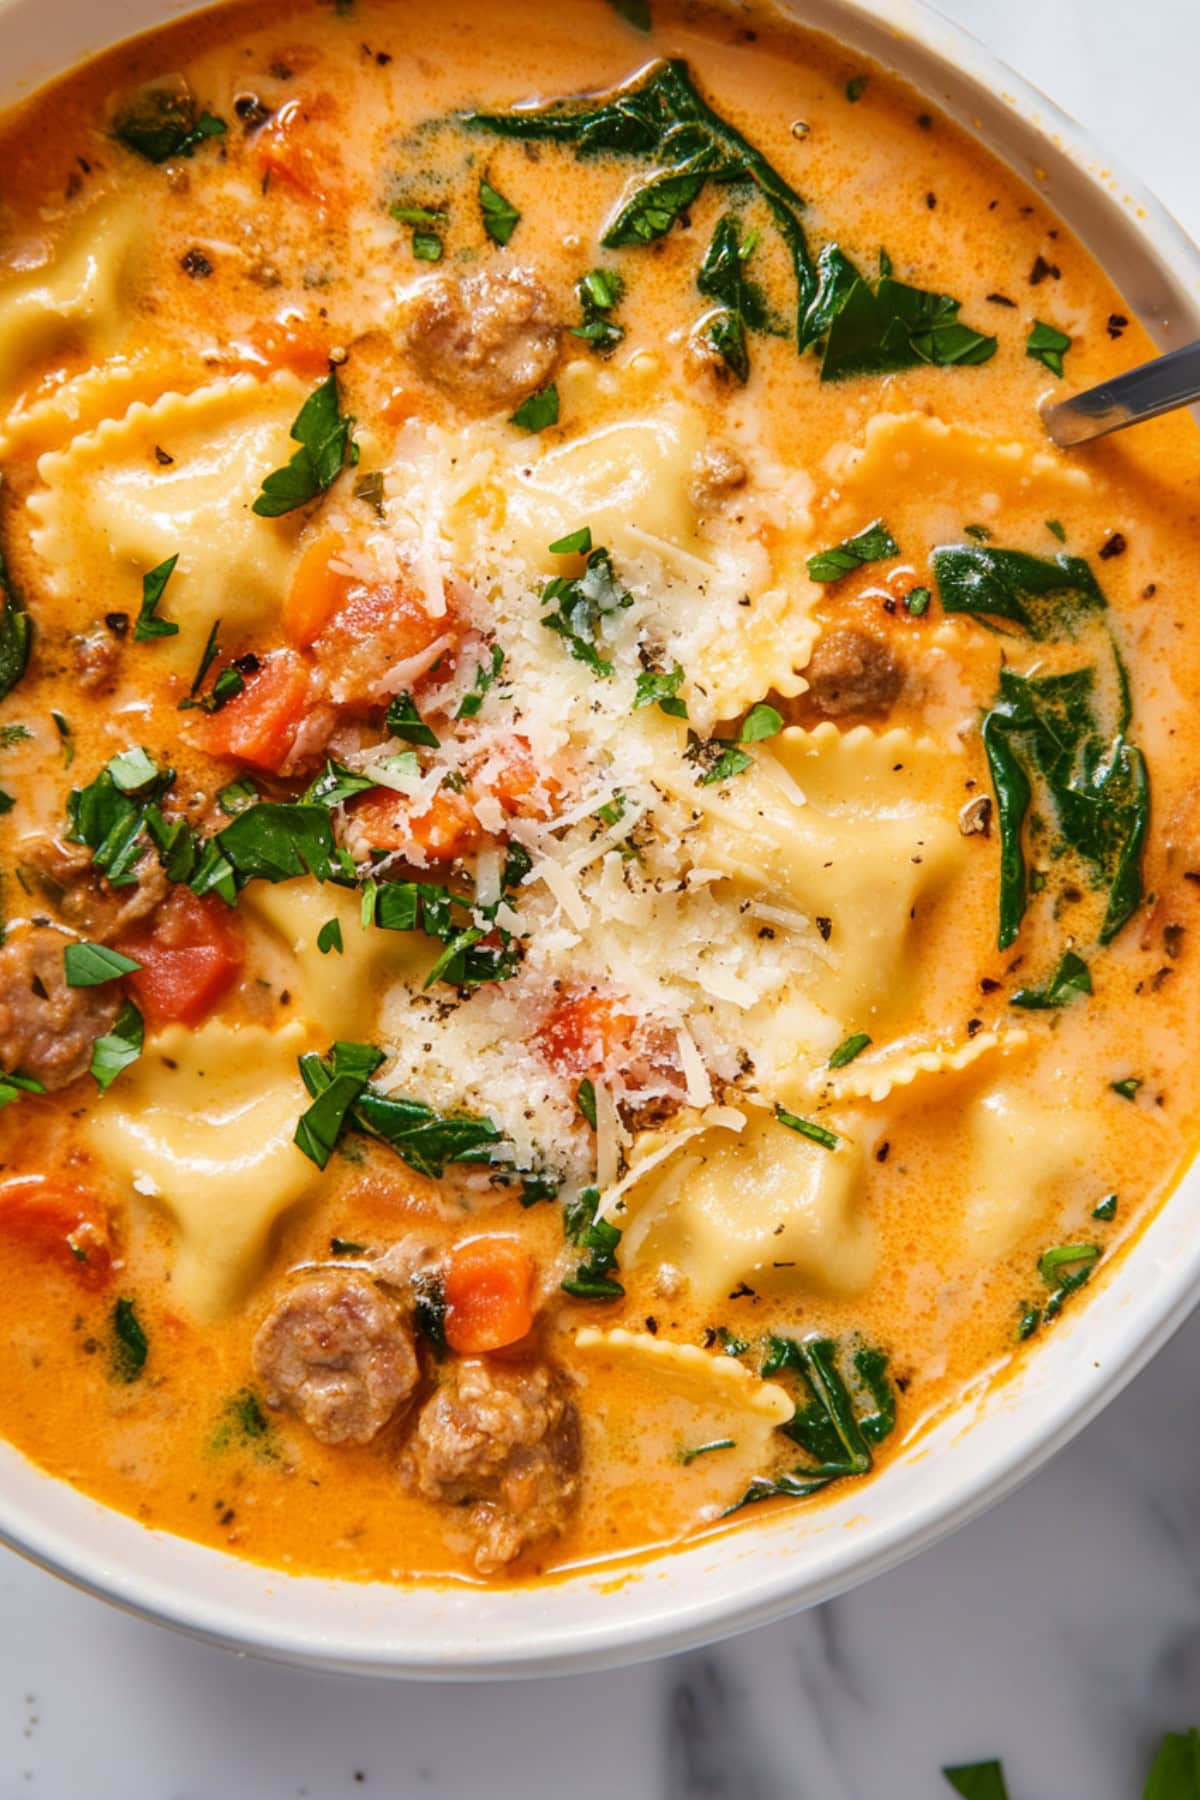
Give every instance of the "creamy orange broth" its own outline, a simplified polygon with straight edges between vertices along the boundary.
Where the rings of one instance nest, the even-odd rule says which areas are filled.
[[[589,1325],[721,1351],[720,1330],[744,1341],[751,1370],[770,1331],[879,1346],[898,1389],[898,1424],[876,1462],[982,1376],[1037,1350],[1017,1343],[1020,1318],[1051,1295],[1035,1265],[1048,1246],[1098,1244],[1100,1280],[1171,1184],[1191,1143],[1197,1107],[1194,803],[1200,651],[1185,627],[1195,577],[1199,459],[1192,423],[1176,417],[1063,458],[1045,447],[1034,406],[1055,379],[1024,347],[1036,318],[1069,332],[1068,381],[1087,386],[1151,354],[1119,293],[1037,197],[911,90],[851,52],[761,13],[656,3],[649,40],[596,0],[558,7],[451,0],[435,9],[354,0],[353,8],[243,6],[207,12],[100,56],[9,114],[0,127],[0,273],[16,278],[49,258],[94,201],[129,196],[138,222],[112,321],[57,331],[12,373],[0,521],[9,569],[35,623],[31,665],[0,711],[32,734],[0,750],[5,908],[11,924],[52,909],[14,876],[30,833],[62,832],[67,793],[135,744],[178,772],[173,796],[205,834],[229,822],[210,805],[216,790],[246,772],[237,757],[206,757],[184,699],[198,656],[124,635],[114,689],[81,694],[70,639],[139,604],[128,570],[56,594],[37,520],[40,456],[166,392],[190,393],[224,375],[294,368],[301,398],[336,360],[344,409],[367,439],[359,469],[385,468],[411,421],[467,432],[458,407],[399,345],[392,293],[426,277],[519,265],[537,270],[555,320],[579,323],[574,283],[598,264],[621,269],[623,341],[608,364],[568,337],[558,363],[563,415],[545,441],[572,443],[606,407],[684,401],[719,445],[736,417],[759,458],[811,478],[809,505],[762,518],[754,468],[721,530],[753,533],[826,633],[852,624],[882,634],[909,674],[891,709],[838,718],[839,730],[909,728],[953,761],[948,815],[991,789],[977,719],[994,698],[1002,656],[1021,671],[1076,667],[1081,645],[999,636],[940,607],[929,552],[981,524],[997,546],[1058,555],[1051,519],[1100,580],[1132,682],[1131,739],[1146,753],[1153,798],[1141,904],[1106,949],[1082,937],[1095,992],[1052,1011],[1015,1012],[1007,996],[1046,977],[1065,943],[1063,924],[1034,903],[1014,947],[997,951],[998,825],[957,842],[952,902],[920,903],[911,958],[920,975],[898,1025],[874,1026],[876,1056],[903,1033],[920,1047],[965,1047],[992,1029],[1028,1031],[1029,1040],[848,1106],[816,1087],[788,1110],[848,1127],[865,1148],[852,1210],[875,1247],[868,1279],[828,1280],[813,1268],[770,1268],[714,1297],[662,1276],[663,1253],[619,1261],[624,1300],[587,1302],[560,1290],[584,1254],[563,1242],[560,1204],[413,1174],[388,1148],[352,1134],[297,1203],[282,1207],[233,1293],[199,1306],[179,1296],[179,1236],[167,1207],[107,1161],[90,1124],[165,1053],[150,1034],[142,1059],[101,1096],[89,1074],[45,1098],[23,1094],[0,1114],[5,1177],[43,1173],[93,1192],[111,1217],[113,1269],[55,1256],[0,1218],[7,1326],[0,1432],[48,1471],[151,1524],[280,1567],[363,1578],[476,1577],[464,1508],[413,1496],[396,1472],[414,1412],[445,1368],[422,1346],[422,1389],[369,1444],[323,1444],[291,1413],[262,1407],[250,1341],[294,1269],[329,1263],[332,1238],[361,1247],[336,1262],[355,1267],[410,1233],[439,1251],[482,1232],[518,1236],[538,1265],[534,1336],[496,1354],[514,1368],[536,1353],[567,1370],[582,1420],[582,1492],[561,1533],[536,1542],[509,1570],[526,1576],[639,1551],[715,1525],[755,1477],[805,1464],[781,1433],[741,1427],[738,1405],[625,1350],[575,1345]],[[702,310],[694,273],[728,197],[712,186],[654,247],[600,252],[602,225],[637,165],[428,126],[461,110],[609,88],[659,54],[685,59],[700,90],[804,196],[813,246],[834,239],[867,271],[885,244],[898,278],[957,298],[965,324],[1000,341],[991,361],[820,383],[818,358],[782,337],[752,333],[747,387],[697,365],[688,335]],[[1060,1134],[1076,1147],[986,1256],[964,1250],[963,1230],[979,1180],[971,1111],[1002,1085],[1023,1122],[1002,1161],[1034,1188]],[[297,1018],[297,1048],[325,1051],[334,1036],[382,1043],[374,1013],[330,1030],[306,1012],[284,949],[242,899],[245,969],[216,1016],[266,1029]],[[159,167],[140,160],[106,135],[114,106],[144,82],[177,72],[228,132]],[[302,185],[262,177],[261,134],[242,127],[236,97],[296,111]],[[367,529],[353,471],[277,528],[290,557],[327,528]],[[901,551],[813,590],[803,560],[881,517]],[[137,1379],[114,1378],[113,1308],[132,1299],[149,1348]],[[413,259],[411,226],[388,217],[390,201],[447,212],[437,268]],[[507,248],[483,237],[475,196],[480,173],[522,213]],[[767,230],[750,263],[787,319],[787,270]],[[222,632],[223,660],[283,643],[277,609],[243,637]],[[744,703],[775,698],[791,724],[814,725],[813,699],[765,679]],[[613,401],[562,369],[589,359],[628,383]],[[321,764],[320,755],[265,791],[294,798]],[[919,585],[935,590],[929,611],[913,617],[904,598]],[[729,1436],[734,1446],[684,1461],[680,1454]],[[332,993],[344,976],[335,953],[320,970]],[[397,938],[393,979],[404,980],[412,955]],[[1119,1197],[1114,1221],[1091,1217],[1108,1193]]]

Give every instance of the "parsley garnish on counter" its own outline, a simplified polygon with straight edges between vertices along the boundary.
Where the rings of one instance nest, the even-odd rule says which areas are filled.
[[[314,500],[330,488],[343,467],[351,447],[350,436],[355,420],[341,412],[337,374],[333,370],[309,395],[292,425],[290,436],[300,446],[287,466],[267,476],[252,509],[258,515],[270,518],[282,516]]]

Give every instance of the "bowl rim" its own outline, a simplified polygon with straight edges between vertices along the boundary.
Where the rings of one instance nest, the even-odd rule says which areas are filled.
[[[71,1495],[67,1525],[57,1519],[54,1506],[12,1498],[5,1471],[34,1468],[9,1445],[0,1445],[0,1543],[91,1595],[194,1638],[283,1663],[361,1674],[436,1680],[528,1677],[612,1667],[691,1647],[765,1624],[837,1595],[918,1553],[1006,1497],[1090,1422],[1151,1359],[1200,1301],[1200,1236],[1173,1249],[1162,1227],[1186,1202],[1186,1188],[1200,1188],[1200,1170],[1183,1168],[1157,1212],[1122,1255],[1113,1277],[1055,1343],[1055,1353],[1106,1300],[1116,1315],[1106,1337],[1106,1354],[1059,1355],[1069,1375],[996,1453],[916,1498],[899,1527],[868,1520],[809,1570],[797,1572],[786,1557],[743,1557],[765,1567],[748,1575],[737,1593],[669,1598],[631,1624],[616,1604],[584,1624],[547,1625],[534,1599],[579,1578],[560,1577],[542,1589],[445,1589],[451,1628],[437,1648],[376,1630],[312,1629],[279,1618],[275,1591],[292,1583],[320,1592],[353,1588],[410,1597],[420,1589],[289,1576],[148,1528],[36,1470],[39,1497],[53,1488]],[[1039,145],[1048,167],[1104,201],[1171,292],[1177,310],[1154,315],[1130,301],[1164,347],[1200,331],[1200,252],[1161,202],[1098,148],[1087,131],[969,32],[925,0],[782,0],[800,24],[852,43],[860,33],[873,56],[889,62],[880,34],[907,45],[979,104],[983,117],[970,117],[939,93],[936,101],[1027,180],[1031,170],[1003,147],[1005,117],[1011,116],[1013,141]],[[467,1611],[489,1605],[513,1614],[513,1629],[488,1647],[455,1639]],[[137,1566],[137,1545],[166,1540],[197,1573],[192,1588]],[[96,1550],[81,1523],[88,1513],[134,1533],[130,1561]],[[231,1563],[257,1577],[263,1594],[231,1603],[204,1574]],[[182,0],[143,0],[144,30],[202,8]],[[645,1559],[641,1575],[698,1553],[693,1546]],[[31,13],[40,0],[0,0],[0,30],[8,14]],[[1130,1269],[1156,1266],[1157,1281],[1131,1284]],[[759,1526],[738,1537],[766,1541],[767,1531]],[[57,69],[35,70],[38,85]]]

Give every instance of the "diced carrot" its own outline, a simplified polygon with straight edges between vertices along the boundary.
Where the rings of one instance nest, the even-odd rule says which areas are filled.
[[[421,401],[409,388],[399,385],[392,389],[379,410],[384,421],[390,424],[402,424],[419,413],[421,409]]]
[[[369,791],[351,803],[351,811],[358,825],[372,848],[387,851],[406,851],[416,849],[433,861],[450,861],[478,846],[483,834],[467,795],[445,788],[438,789],[425,811],[410,819],[405,811],[403,799],[389,790],[381,788]]]
[[[308,648],[346,601],[354,584],[354,579],[334,570],[330,565],[344,547],[344,540],[337,531],[328,528],[318,533],[306,547],[297,565],[284,603],[282,619],[284,634],[291,643],[301,648]]]
[[[635,1015],[621,1008],[616,1000],[592,990],[565,994],[544,1018],[535,1033],[535,1041],[541,1054],[550,1065],[578,1076],[599,1074],[610,1062],[622,1060],[638,1025]]]
[[[330,165],[335,159],[329,150],[319,150],[312,142],[312,125],[332,114],[333,108],[329,96],[323,95],[311,100],[297,97],[285,103],[258,132],[255,144],[258,165],[271,181],[281,182],[300,197],[328,210],[340,199],[337,181],[331,175]]]
[[[281,650],[264,657],[258,669],[246,678],[244,689],[218,711],[204,717],[198,733],[202,748],[211,756],[230,756],[256,768],[277,773],[284,770],[309,707],[309,666],[293,651]]]
[[[527,1336],[534,1322],[533,1293],[536,1269],[533,1260],[513,1237],[483,1236],[461,1242],[452,1250],[444,1286],[446,1305],[445,1333],[448,1344],[457,1353],[471,1355],[499,1350]]]
[[[20,1176],[0,1183],[0,1239],[11,1241],[38,1259],[55,1261],[75,1275],[87,1287],[100,1287],[108,1278],[111,1266],[110,1224],[106,1207],[93,1192],[49,1175]]]
[[[174,1022],[195,1026],[210,1014],[241,973],[244,957],[243,938],[224,901],[215,896],[197,897],[185,887],[177,887],[152,921],[121,939],[119,948],[141,966],[127,978],[134,997],[151,1028]]]

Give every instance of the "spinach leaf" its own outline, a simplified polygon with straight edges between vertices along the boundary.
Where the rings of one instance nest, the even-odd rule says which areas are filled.
[[[559,418],[559,397],[556,384],[552,383],[529,395],[509,418],[511,423],[532,434],[539,432],[557,423]]]
[[[582,324],[571,328],[572,334],[587,342],[603,354],[611,352],[625,337],[624,327],[610,317],[624,291],[624,281],[616,270],[600,267],[586,273],[576,285],[576,294],[580,302],[582,313]]]
[[[1091,666],[1044,677],[1024,676],[1006,668],[1001,671],[999,695],[984,719],[982,733],[997,805],[1001,844],[999,948],[1008,948],[1017,936],[1027,905],[1029,886],[1022,840],[1036,779],[1046,793],[1054,829],[1039,814],[1031,829],[1039,841],[1047,840],[1052,865],[1067,878],[1081,872],[1088,886],[1108,895],[1097,941],[1109,943],[1139,905],[1142,894],[1141,859],[1149,822],[1149,785],[1142,753],[1127,741],[1128,701],[1119,664],[1122,691],[1121,714],[1115,733],[1104,733],[1097,718],[1095,670]]]
[[[22,678],[27,667],[32,641],[32,620],[12,585],[4,556],[0,550],[0,700],[6,698]]]
[[[745,279],[744,266],[749,250],[740,242],[738,222],[734,215],[726,214],[719,220],[697,276],[697,285],[702,295],[717,302],[718,307],[705,324],[704,335],[738,382],[745,384],[749,376],[748,330],[769,328],[769,312],[760,290]]]
[[[0,1109],[7,1106],[19,1098],[23,1094],[43,1094],[47,1091],[41,1082],[34,1078],[22,1075],[18,1072],[4,1072],[0,1077]]]
[[[115,1304],[111,1319],[111,1356],[110,1369],[113,1379],[122,1383],[132,1383],[141,1377],[148,1357],[149,1340],[137,1316],[134,1301],[121,1297]]]
[[[376,1047],[338,1041],[332,1047],[328,1060],[310,1052],[300,1058],[300,1073],[314,1101],[298,1121],[294,1139],[297,1146],[319,1169],[324,1169],[346,1123],[349,1112],[362,1093],[368,1079],[385,1059]]]
[[[147,84],[115,115],[111,135],[129,149],[153,164],[160,164],[179,156],[191,157],[199,145],[209,139],[224,136],[227,129],[225,122],[207,111],[198,112],[196,100],[186,82],[179,80]]]
[[[271,518],[281,516],[310,502],[329,489],[345,463],[355,420],[341,412],[337,374],[334,370],[309,395],[292,425],[290,436],[300,446],[287,466],[267,476],[251,509],[256,515]]]
[[[1144,1789],[1143,1800],[1200,1800],[1200,1732],[1193,1729],[1186,1732],[1166,1734],[1150,1769]]]
[[[778,1477],[757,1477],[731,1511],[751,1502],[779,1495],[803,1498],[842,1478],[866,1474],[873,1467],[873,1451],[893,1431],[896,1418],[896,1397],[888,1372],[888,1357],[880,1350],[862,1344],[850,1354],[832,1339],[815,1337],[805,1339],[771,1336],[760,1374],[767,1379],[786,1371],[799,1377],[800,1397],[791,1421],[779,1428],[804,1451],[809,1461]]]
[[[269,1418],[260,1399],[252,1388],[244,1388],[232,1396],[225,1404],[210,1442],[210,1449],[218,1455],[236,1445],[253,1449],[257,1458],[264,1461],[276,1461],[281,1458]]]
[[[957,320],[960,303],[948,295],[912,287],[884,273],[874,291],[860,275],[846,288],[846,270],[838,264],[829,304],[841,293],[841,304],[830,321],[821,370],[822,382],[862,375],[894,373],[926,364],[944,366],[980,364],[992,358],[997,348],[997,339],[974,331]]]
[[[235,892],[256,878],[276,883],[304,875],[349,886],[354,872],[336,846],[328,806],[304,800],[290,803],[258,801],[235,816],[228,825],[205,842],[204,859],[189,883],[196,894],[219,891],[231,883]]]
[[[814,554],[807,559],[807,570],[810,580],[825,583],[836,581],[866,564],[901,554],[898,545],[880,518],[854,536],[829,549]]]
[[[469,897],[457,895],[440,883],[408,881],[402,882],[368,883],[364,889],[363,923],[384,929],[406,931],[420,930],[444,946],[422,985],[427,989],[440,981],[461,987],[508,979],[515,975],[520,955],[510,932],[498,929],[499,944],[484,942],[491,933],[473,921],[476,915],[485,912],[490,920],[495,909],[478,909]]]
[[[481,215],[485,233],[496,245],[507,246],[521,218],[521,212],[497,191],[486,179],[480,177],[478,194]]]
[[[649,0],[610,0],[613,10],[637,30],[647,35],[651,30],[652,22]]]
[[[997,1759],[970,1765],[961,1765],[943,1768],[942,1773],[948,1783],[965,1800],[1010,1800],[1001,1764]]]
[[[616,579],[609,550],[598,546],[588,554],[583,574],[575,578],[553,577],[543,590],[542,604],[555,603],[552,610],[542,616],[542,625],[562,636],[572,656],[584,663],[598,675],[608,678],[614,673],[612,663],[600,653],[605,625],[615,614],[631,606],[633,597]]]
[[[540,107],[521,107],[501,115],[477,112],[464,115],[463,122],[470,128],[509,138],[548,141],[574,147],[579,156],[613,153],[647,161],[653,168],[620,206],[603,233],[602,242],[608,248],[651,244],[679,222],[709,182],[721,184],[747,182],[763,201],[791,262],[797,289],[797,336],[800,349],[811,340],[801,337],[802,326],[817,295],[817,279],[801,220],[805,202],[759,151],[709,106],[695,85],[685,62],[677,60],[656,60],[628,82],[600,97],[587,96],[558,99]]]
[[[607,1301],[624,1298],[625,1289],[612,1273],[616,1266],[616,1252],[622,1237],[621,1231],[606,1220],[596,1220],[594,1214],[599,1201],[599,1190],[589,1186],[564,1208],[563,1219],[564,1236],[567,1240],[587,1253],[575,1272],[561,1283],[562,1289],[575,1299]]]
[[[106,1091],[119,1074],[141,1056],[144,1044],[144,1023],[141,1013],[132,1001],[125,1000],[110,1031],[95,1040],[92,1049],[90,1072],[102,1092]]]
[[[1034,1334],[1044,1321],[1049,1323],[1058,1315],[1067,1299],[1087,1284],[1102,1253],[1101,1247],[1093,1243],[1072,1243],[1048,1249],[1039,1257],[1037,1267],[1039,1276],[1052,1291],[1042,1307],[1023,1307],[1017,1330],[1018,1339],[1024,1341]]]
[[[324,769],[311,783],[301,798],[301,804],[308,806],[320,806],[332,810],[357,795],[378,786],[373,777],[352,769],[334,759],[327,759]],[[236,810],[244,811],[244,807]]]
[[[948,613],[965,613],[985,620],[990,617],[1013,621],[1038,642],[1060,635],[1075,636],[1082,620],[1107,609],[1107,600],[1087,561],[1063,552],[1049,560],[1022,552],[972,544],[939,547],[932,553],[931,564],[943,609]]]
[[[157,609],[178,561],[178,552],[143,575],[141,604],[134,628],[134,641],[143,642],[178,635],[179,624],[157,618]]]
[[[1069,335],[1041,321],[1036,321],[1030,331],[1026,341],[1026,355],[1032,359],[1040,362],[1059,378],[1064,376],[1063,356],[1070,349],[1072,341]]]

